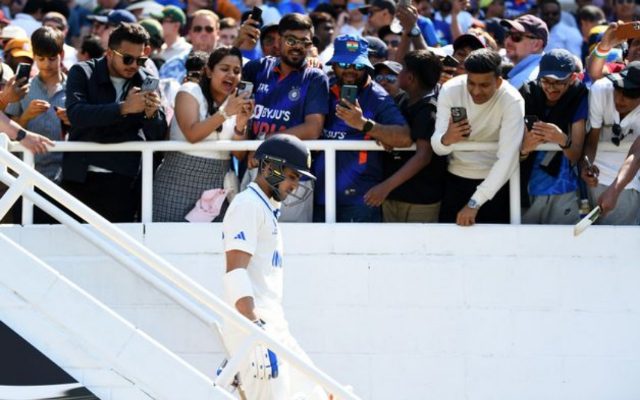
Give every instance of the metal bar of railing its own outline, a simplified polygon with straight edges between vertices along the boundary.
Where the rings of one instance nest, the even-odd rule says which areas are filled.
[[[87,142],[57,142],[55,147],[50,150],[56,152],[116,152],[129,151],[142,153],[142,209],[141,222],[146,223],[152,222],[153,182],[153,153],[160,151],[230,151],[234,150],[243,151],[256,150],[262,141],[221,141],[197,143],[194,144],[180,141],[160,141],[156,142],[128,142],[112,144],[103,144]],[[336,151],[380,151],[385,150],[374,141],[344,141],[314,140],[304,142],[312,150],[325,151],[325,221],[333,224],[336,220]],[[509,191],[511,213],[510,213],[511,224],[519,224],[521,219],[519,173],[517,168],[515,173],[511,176]],[[454,151],[492,151],[497,150],[498,143],[494,142],[463,142],[452,145]],[[619,148],[611,143],[599,143],[598,152],[628,152],[631,142],[622,142]],[[23,203],[23,224],[32,224],[33,206],[28,200]],[[16,142],[11,142],[9,146],[9,151],[29,153],[23,146]],[[542,144],[536,149],[546,151],[556,151],[560,150],[559,146],[554,144]],[[415,149],[415,145],[409,148],[397,149],[402,151]],[[26,156],[25,161],[33,163],[33,159]]]
[[[255,341],[254,337],[260,340],[309,377],[340,398],[357,399],[357,397],[314,366],[307,363],[295,354],[275,341],[267,334],[162,258],[131,237],[30,167],[25,165],[4,149],[0,148],[0,160],[19,175],[31,181],[41,190],[92,225],[105,239],[101,237],[87,226],[79,223],[32,189],[26,189],[24,196],[35,202],[37,206],[48,212],[71,229],[75,231],[160,290],[211,327],[216,324],[216,314],[223,315],[229,322],[250,333],[250,340]],[[6,173],[0,175],[0,179],[11,187],[17,179]],[[133,260],[125,254],[123,250],[135,256],[141,263]],[[233,365],[237,365],[238,361],[234,360]]]

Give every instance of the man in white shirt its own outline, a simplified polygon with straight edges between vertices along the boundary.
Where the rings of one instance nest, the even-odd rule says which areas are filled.
[[[180,31],[185,25],[187,20],[186,16],[182,10],[175,6],[172,5],[164,7],[161,14],[152,15],[161,22],[163,29],[163,34],[164,44],[162,45],[159,57],[166,61],[176,57],[182,57],[188,54],[191,50],[192,46],[184,37],[180,35]]]
[[[255,157],[259,162],[259,171],[254,181],[242,192],[236,196],[226,212],[223,223],[223,238],[226,260],[226,272],[223,278],[224,296],[228,304],[257,325],[268,332],[285,346],[305,360],[310,360],[289,332],[282,305],[283,287],[283,243],[278,221],[281,203],[298,188],[301,176],[316,179],[309,171],[311,163],[310,152],[299,138],[286,134],[275,134],[262,143],[255,153]],[[290,370],[289,365],[263,346],[258,346],[251,356],[241,364],[239,372],[246,398],[254,400],[276,400],[297,398],[312,399],[327,399],[327,394],[318,386],[296,370]],[[238,351],[250,335],[226,320],[224,332],[224,342],[231,356]]]
[[[519,147],[524,133],[524,101],[518,91],[501,77],[501,57],[497,52],[487,49],[480,49],[472,52],[463,63],[467,74],[453,78],[443,85],[439,95],[435,131],[431,139],[431,144],[435,153],[439,155],[449,155],[448,173],[445,179],[445,190],[440,212],[440,222],[455,222],[459,225],[470,226],[477,222],[496,223],[509,223],[509,207],[508,188],[505,184],[514,172],[518,162]],[[452,144],[466,142],[498,142],[498,151],[453,151]]]
[[[590,169],[583,164],[581,175],[589,187],[591,200],[595,201],[607,190],[608,185],[617,184],[616,189],[619,193],[617,201],[618,206],[610,212],[599,219],[598,223],[608,225],[636,225],[640,223],[640,180],[632,179],[621,186],[616,176],[619,170],[625,161],[626,154],[618,152],[606,152],[598,151],[598,142],[611,142],[616,144],[633,142],[640,134],[640,61],[633,61],[620,73],[609,75],[595,82],[591,88],[589,98],[589,119],[591,130],[586,138],[584,153],[593,163],[594,167]]]

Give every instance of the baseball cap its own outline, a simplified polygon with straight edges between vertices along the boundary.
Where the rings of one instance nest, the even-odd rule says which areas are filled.
[[[279,28],[278,24],[272,23],[273,24],[268,24],[263,26],[260,30],[260,36],[261,38],[273,32],[278,32]]]
[[[135,23],[136,19],[134,15],[130,12],[126,10],[119,9],[117,10],[106,10],[96,15],[91,15],[87,16],[88,19],[93,20],[105,24],[110,24],[117,25],[121,23]]]
[[[147,18],[151,17],[156,14],[161,13],[163,9],[163,5],[160,4],[153,0],[142,0],[140,1],[134,2],[125,8],[133,13],[135,11],[140,11],[137,14],[139,18]]]
[[[576,69],[576,63],[572,54],[568,51],[564,49],[554,49],[549,52],[544,54],[540,60],[538,78],[547,77],[559,80],[567,79]]]
[[[377,37],[373,36],[368,36],[364,37],[368,44],[368,52],[369,56],[372,56],[378,58],[387,58],[388,54],[388,47],[384,41]]]
[[[636,90],[640,89],[640,61],[634,61],[629,63],[625,69],[618,73],[606,75],[606,77],[612,81],[615,88],[627,90]]]
[[[1,36],[2,39],[24,38],[28,38],[26,31],[22,28],[18,26],[14,25],[8,25],[2,29]]]
[[[9,41],[5,46],[4,50],[5,54],[8,53],[14,58],[19,57],[27,57],[33,60],[33,55],[31,43],[29,38],[14,38]]]
[[[167,19],[173,22],[179,22],[182,27],[186,24],[186,16],[183,10],[176,6],[172,5],[167,5],[169,6],[164,7],[160,13],[153,13],[152,16],[157,19],[161,20]]]
[[[376,63],[373,68],[377,71],[383,67],[389,69],[393,74],[398,75],[402,70],[403,69],[402,64],[399,63],[394,61],[387,60],[385,61]]]
[[[331,59],[327,63],[328,66],[334,63],[359,64],[365,65],[371,69],[374,69],[368,57],[369,44],[364,38],[351,35],[339,35],[334,41],[334,53]]]
[[[484,39],[472,34],[463,34],[458,37],[453,43],[453,47],[454,51],[455,51],[461,48],[470,47],[473,51],[481,48],[485,48],[486,46]]]
[[[164,34],[162,25],[155,19],[150,18],[146,18],[139,21],[139,24],[149,33],[150,37],[156,38],[163,39],[163,34]]]
[[[392,0],[373,0],[368,5],[359,8],[360,13],[367,15],[371,7],[382,9],[387,9],[391,14],[395,14],[396,10],[396,3]]]
[[[548,28],[545,22],[536,16],[529,14],[525,14],[513,20],[509,20],[505,19],[501,20],[501,25],[522,33],[528,33],[542,40],[545,47],[546,46],[549,34]]]

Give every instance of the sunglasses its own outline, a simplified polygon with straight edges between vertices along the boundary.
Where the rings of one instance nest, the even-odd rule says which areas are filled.
[[[111,49],[113,53],[121,57],[122,57],[123,64],[128,66],[129,65],[133,64],[134,62],[139,66],[144,66],[148,59],[148,57],[135,57],[131,55],[125,54],[123,54],[114,49]]]
[[[566,86],[570,83],[570,78],[563,80],[550,80],[546,78],[540,78],[540,83],[544,86],[551,88],[562,88]]]
[[[628,134],[624,134],[620,125],[615,123],[612,127],[612,134],[611,141],[615,146],[619,146],[621,142],[625,137],[633,134],[633,129],[629,130]]]
[[[384,81],[386,81],[391,84],[395,84],[396,83],[398,78],[396,75],[392,74],[379,74],[375,76],[375,81],[379,83],[381,83]]]
[[[366,69],[367,67],[366,65],[362,64],[358,64],[344,63],[340,62],[336,64],[339,66],[337,67],[344,69],[348,69],[352,68],[356,70],[356,71],[360,71]]]
[[[214,27],[212,26],[203,26],[197,25],[192,27],[192,31],[195,33],[199,33],[203,31],[203,30],[210,34],[214,32]]]
[[[300,45],[305,48],[308,48],[312,46],[313,42],[307,39],[300,39],[293,36],[285,36],[284,39],[286,45],[290,47],[295,47],[299,45]]]
[[[507,37],[511,38],[511,39],[514,43],[518,43],[522,41],[524,38],[535,39],[539,39],[538,37],[531,35],[525,35],[524,33],[512,31],[507,31],[506,34]]]

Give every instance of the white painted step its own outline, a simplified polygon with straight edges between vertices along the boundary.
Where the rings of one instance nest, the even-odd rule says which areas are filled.
[[[0,233],[0,319],[68,373],[103,400],[168,399],[229,399],[233,397],[221,389],[213,386],[212,380],[188,364],[50,267],[5,236]]]

